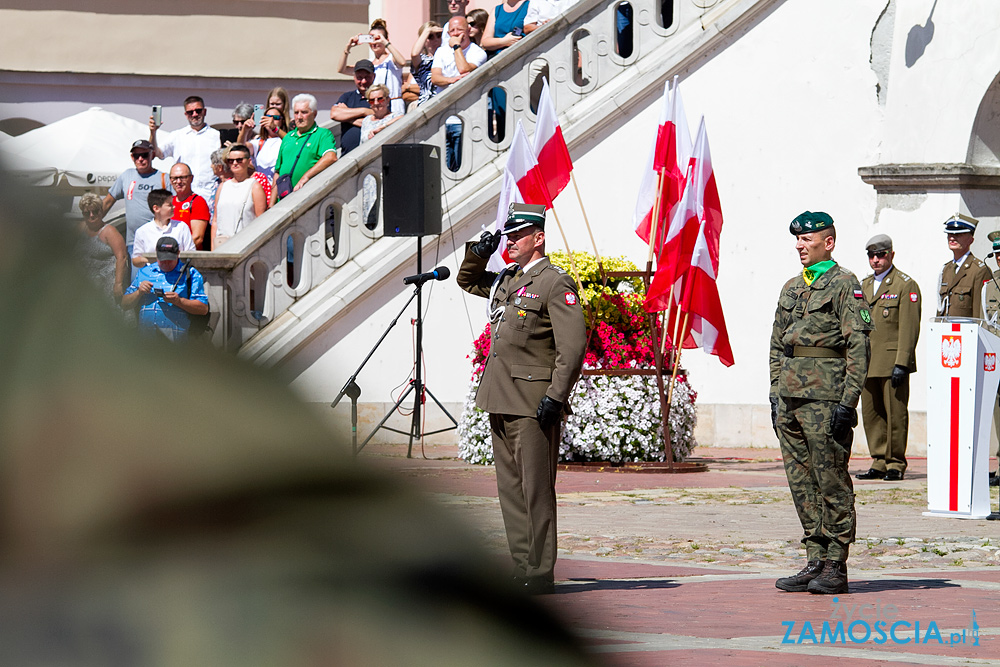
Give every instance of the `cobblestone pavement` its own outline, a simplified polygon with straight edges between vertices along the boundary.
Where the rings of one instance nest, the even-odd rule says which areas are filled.
[[[926,460],[913,460],[903,482],[855,481],[859,534],[850,556],[851,595],[829,597],[783,593],[774,589],[774,579],[799,570],[804,560],[799,528],[777,450],[698,448],[710,471],[677,475],[560,471],[558,481],[560,559],[556,569],[557,593],[542,600],[564,618],[608,665],[744,665],[993,664],[1000,621],[995,598],[1000,586],[1000,523],[926,517]],[[469,466],[455,457],[455,449],[440,445],[426,451],[427,458],[405,459],[405,448],[382,446],[365,454],[374,463],[397,471],[422,486],[480,536],[502,563],[506,550],[492,467]],[[887,642],[849,638],[839,643],[798,640],[799,628],[788,639],[784,623],[813,623],[818,637],[822,623],[838,610],[836,597],[856,610],[893,604],[902,617],[939,627],[948,642],[914,640],[913,626]],[[868,469],[868,458],[854,457],[851,474]],[[946,630],[968,630],[964,640],[951,643]]]

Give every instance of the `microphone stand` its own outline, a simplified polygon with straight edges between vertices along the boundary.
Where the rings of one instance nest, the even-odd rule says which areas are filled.
[[[355,455],[364,448],[379,430],[383,428],[409,437],[407,459],[412,457],[413,439],[457,429],[458,422],[425,385],[422,378],[422,345],[423,331],[422,308],[422,292],[423,282],[417,282],[413,292],[407,302],[392,321],[361,364],[342,389],[330,407],[336,406],[346,393],[352,400],[352,451]],[[357,399],[362,391],[356,383],[358,375],[405,311],[415,297],[417,301],[417,315],[414,321],[416,327],[415,364],[415,373],[406,390],[362,443],[357,446]],[[425,433],[421,429],[421,411],[424,400],[424,394],[429,395],[451,422],[452,426]],[[384,425],[388,420],[410,394],[415,391],[410,431],[404,431]],[[422,260],[421,237],[417,235],[417,274],[422,274]]]

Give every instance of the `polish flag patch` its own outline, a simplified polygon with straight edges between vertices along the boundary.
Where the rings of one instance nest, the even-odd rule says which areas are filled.
[[[566,304],[571,306],[577,304],[577,297],[575,293],[571,292],[567,292],[564,294],[565,302]]]
[[[863,298],[863,293],[861,289],[854,289],[853,291],[854,297],[859,299]]]
[[[918,300],[918,295],[915,293],[909,293],[909,298],[911,302],[917,302]]]

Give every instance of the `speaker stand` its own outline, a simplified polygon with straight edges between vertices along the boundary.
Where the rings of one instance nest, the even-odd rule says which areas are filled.
[[[415,362],[414,376],[406,390],[389,410],[379,423],[355,451],[356,453],[366,446],[379,430],[382,429],[409,436],[407,458],[412,458],[412,447],[414,439],[419,439],[423,437],[458,429],[458,422],[424,384],[422,376],[422,347],[423,329],[422,306],[422,284],[417,284],[413,295],[404,307],[406,309],[415,296],[417,305],[417,314],[414,322],[416,327]],[[452,426],[428,432],[422,432],[421,416],[425,395],[429,396],[451,422]],[[414,393],[411,425],[408,432],[384,425],[411,393]],[[422,236],[417,235],[417,274],[423,273],[422,264]],[[389,324],[389,330],[394,326],[399,316]],[[376,345],[380,344],[388,332],[388,328]]]

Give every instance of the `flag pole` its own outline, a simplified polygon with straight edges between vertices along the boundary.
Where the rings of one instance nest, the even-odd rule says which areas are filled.
[[[574,172],[570,171],[571,178],[581,210],[586,227],[594,250],[598,265],[601,269],[601,273],[603,274],[603,268],[602,259],[597,245],[595,241],[583,201],[579,191]]]
[[[583,288],[571,249],[570,249],[567,238],[553,204],[550,201],[550,207],[560,233],[569,258],[571,268],[582,299]]]

